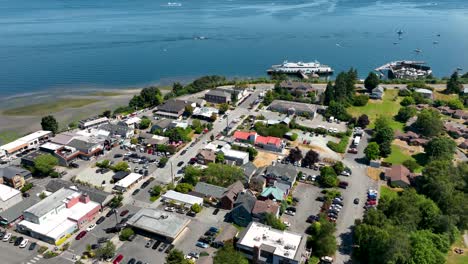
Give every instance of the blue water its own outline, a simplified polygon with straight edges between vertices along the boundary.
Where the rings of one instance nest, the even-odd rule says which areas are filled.
[[[433,67],[435,76],[446,76],[459,66],[468,70],[468,0],[401,1],[313,0],[170,0],[181,3],[182,7],[167,7],[167,1],[155,0],[0,0],[0,96],[29,93],[48,89],[104,87],[131,87],[191,78],[207,74],[219,74],[233,77],[264,76],[267,68],[284,60],[317,60],[339,71],[355,66],[362,77],[374,68],[391,60],[404,59],[426,60]],[[404,32],[402,40],[398,40],[396,32],[401,28]],[[416,55],[413,49],[421,49],[423,53]],[[196,36],[203,36],[207,39],[197,41]]]

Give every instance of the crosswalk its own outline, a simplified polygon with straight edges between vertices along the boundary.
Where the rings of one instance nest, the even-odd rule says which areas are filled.
[[[24,264],[34,264],[38,262],[42,259],[43,259],[43,256],[39,254],[38,254],[27,262]]]

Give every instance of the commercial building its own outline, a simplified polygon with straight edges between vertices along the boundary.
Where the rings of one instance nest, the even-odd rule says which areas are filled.
[[[233,135],[234,140],[238,142],[241,142],[253,144],[257,146],[266,150],[277,152],[282,152],[283,148],[284,148],[285,144],[280,138],[276,137],[267,136],[267,137],[259,135],[255,132],[235,131]]]
[[[179,119],[185,111],[185,107],[192,104],[192,102],[182,100],[172,99],[167,101],[163,104],[157,107],[157,111],[155,112],[155,116],[164,117],[172,119]]]
[[[236,165],[240,166],[245,164],[249,162],[249,153],[241,151],[229,149],[223,149],[222,152],[224,155],[225,160],[235,162]]]
[[[175,241],[184,230],[190,222],[190,220],[186,218],[179,216],[178,214],[165,212],[163,211],[153,209],[143,208],[127,221],[127,226],[129,226],[138,234],[148,237],[171,243]]]
[[[200,108],[198,107],[193,110],[193,112],[192,117],[204,120],[210,120],[211,118],[214,114],[218,115],[219,114],[219,110],[217,108],[211,107],[202,107]]]
[[[7,209],[3,211],[0,212],[0,225],[5,226],[12,226],[16,223],[22,220],[23,220],[23,212],[28,208],[29,208],[40,201],[38,198],[34,197],[28,197],[30,198],[26,198]]]
[[[283,263],[292,264],[299,264],[308,257],[305,250],[306,238],[302,235],[287,231],[281,231],[266,225],[261,224],[257,222],[251,222],[247,228],[240,233],[238,241],[236,245],[239,251],[243,253],[246,257],[254,263],[277,264]]]
[[[90,128],[92,127],[96,127],[100,125],[105,124],[109,122],[109,119],[106,117],[101,117],[97,116],[99,117],[93,117],[79,121],[79,128],[84,129]]]
[[[174,191],[170,190],[161,196],[164,202],[174,202],[179,205],[183,206],[190,207],[195,204],[202,205],[203,205],[203,198],[202,198],[195,196]]]
[[[231,93],[230,93],[226,91],[217,89],[214,89],[207,92],[204,97],[207,102],[214,103],[219,103],[217,104],[226,103],[230,103],[231,101]]]
[[[276,111],[281,113],[285,113],[289,115],[306,115],[311,118],[314,118],[317,112],[318,108],[318,106],[313,104],[304,103],[288,101],[280,100],[274,100],[270,105],[268,109],[272,111]]]
[[[63,188],[76,188],[79,192],[88,194],[91,201],[95,202],[99,204],[103,207],[107,205],[111,200],[114,196],[112,194],[104,191],[99,190],[95,188],[84,185],[78,185],[72,182],[59,179],[51,179],[45,187],[46,191],[53,193]]]
[[[134,133],[134,129],[131,127],[119,123],[117,124],[104,124],[100,126],[99,125],[99,129],[109,132],[111,137],[119,137],[125,139],[133,137]]]
[[[40,130],[18,139],[14,141],[1,146],[0,147],[0,158],[3,152],[3,156],[11,156],[29,150],[36,149],[45,142],[52,136],[52,132],[48,131]]]
[[[0,184],[0,212],[4,211],[22,201],[22,197],[21,192],[16,189],[15,189],[3,184]]]
[[[130,174],[116,183],[114,187],[114,190],[121,192],[124,192],[131,188],[131,187],[143,178],[143,175],[136,173],[130,173]]]
[[[3,183],[13,188],[18,189],[22,188],[24,186],[25,180],[31,177],[32,175],[30,171],[16,166],[7,166],[9,167],[0,168],[0,178]]]
[[[58,245],[64,242],[75,230],[79,229],[90,221],[94,219],[98,213],[101,207],[97,202],[91,201],[89,195],[80,192],[75,188],[63,188],[52,194],[26,210],[23,213],[24,220],[17,224],[18,231],[27,235],[44,241],[48,243]]]

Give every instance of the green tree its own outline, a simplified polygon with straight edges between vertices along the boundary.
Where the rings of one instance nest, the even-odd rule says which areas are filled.
[[[368,95],[358,95],[354,97],[353,101],[353,105],[356,106],[364,106],[368,103],[369,97]]]
[[[365,114],[363,114],[358,118],[357,123],[358,127],[365,128],[369,125],[370,121],[369,122],[369,117]]]
[[[329,105],[332,101],[335,101],[334,92],[334,88],[332,82],[328,82],[324,93],[324,103],[325,105]]]
[[[41,119],[41,124],[42,130],[50,131],[54,134],[56,134],[58,131],[58,123],[54,116],[50,115],[46,116]]]
[[[307,166],[307,167],[314,164],[319,161],[320,158],[318,153],[317,152],[313,150],[309,150],[306,154],[304,158],[302,160],[302,165]]]
[[[188,259],[187,261],[184,256],[183,252],[177,249],[172,249],[166,257],[166,264],[188,264],[190,263]]]
[[[151,190],[151,195],[157,197],[161,195],[163,191],[163,187],[159,185],[155,185]]]
[[[151,120],[147,119],[149,118],[144,118],[140,121],[139,128],[142,129],[146,129],[150,127],[151,125]]]
[[[431,139],[424,148],[425,151],[427,156],[432,160],[451,160],[453,157],[455,153],[456,149],[456,144],[451,138],[447,137],[437,137],[432,139]]]
[[[217,153],[216,156],[216,163],[224,163],[225,159],[225,157],[223,153],[221,152],[219,153]]]
[[[103,110],[102,116],[109,118],[111,117],[112,113],[110,110],[105,110],[104,112]]]
[[[373,91],[371,90],[375,88],[379,85],[380,80],[378,76],[374,72],[370,72],[366,78],[364,82],[364,85],[366,89],[367,89],[369,93]]]
[[[415,101],[413,97],[409,96],[405,97],[404,97],[402,101],[401,100],[400,105],[405,106],[414,105],[415,103]]]
[[[134,236],[134,232],[131,228],[127,227],[129,228],[125,228],[120,232],[119,239],[122,241],[127,241],[133,234]]]
[[[446,88],[445,93],[452,94],[458,94],[462,91],[463,87],[463,86],[459,79],[458,73],[456,70],[451,76],[447,83],[447,87]]]
[[[401,107],[398,112],[398,113],[395,117],[395,118],[397,121],[405,123],[406,122],[411,118],[417,114],[417,110],[413,107],[407,106],[405,107]]]
[[[390,125],[390,121],[387,117],[383,116],[381,116],[376,119],[373,138],[372,137],[372,141],[376,142],[379,146],[380,152],[380,156],[387,157],[391,152],[391,142],[393,141],[394,137],[394,132]]]
[[[408,263],[419,263],[434,264],[445,263],[445,254],[448,250],[449,245],[447,240],[446,246],[445,244],[443,249],[442,247],[440,250],[434,242],[434,240],[438,235],[434,234],[429,231],[425,230],[412,233],[410,237],[411,245],[411,254]]]
[[[338,181],[337,175],[335,171],[332,167],[327,166],[320,168],[320,176],[318,180],[319,184],[323,187],[335,187],[337,186],[339,179]]]
[[[274,215],[270,213],[266,213],[265,216],[265,224],[270,226],[276,229],[280,230],[284,230],[287,228],[285,224],[278,218]]]
[[[115,196],[111,199],[111,200],[109,204],[109,207],[113,208],[117,208],[123,205],[123,196],[119,194]]]
[[[110,164],[110,161],[108,160],[103,160],[100,162],[96,162],[96,164],[95,165],[100,168],[108,168]]]
[[[351,116],[347,111],[344,105],[341,103],[333,101],[331,101],[328,108],[326,110],[325,115],[326,117],[330,117],[332,116],[342,121],[348,121],[351,117]]]
[[[45,154],[38,156],[34,161],[34,169],[42,175],[49,175],[54,169],[54,167],[58,165],[58,159],[50,154]]]
[[[434,110],[430,110],[424,109],[426,110],[423,110],[419,113],[416,122],[412,125],[423,135],[429,137],[433,137],[441,134],[443,130],[443,123],[440,116],[439,112],[438,112]]]
[[[333,170],[334,169],[336,174],[338,175],[342,173],[345,169],[345,168],[344,164],[340,161],[336,162],[333,166]]]
[[[198,129],[202,129],[202,125],[200,120],[196,119],[195,119],[193,120],[192,121],[192,128],[196,130]]]
[[[365,155],[368,160],[375,160],[379,158],[380,156],[380,150],[379,145],[375,142],[370,142],[367,147],[366,147],[364,151]]]
[[[239,180],[244,180],[244,173],[241,167],[215,163],[210,163],[207,168],[203,170],[203,174],[202,179],[206,182],[210,184],[226,187],[230,185]]]
[[[459,109],[463,109],[464,106],[462,102],[458,99],[454,99],[447,102],[447,107],[448,105],[451,109],[455,110]]]
[[[193,166],[188,166],[185,168],[184,175],[184,182],[188,183],[194,186],[198,183],[199,180],[202,175],[203,171],[200,169]]]
[[[313,250],[313,254],[317,257],[334,255],[337,248],[337,243],[335,238],[334,233],[336,229],[334,224],[321,217],[318,221],[312,224],[308,230],[308,232],[311,236],[309,238],[310,243]]]
[[[191,206],[191,210],[196,213],[197,213],[201,212],[202,208],[199,204],[194,204]]]
[[[111,168],[114,172],[123,171],[129,171],[129,166],[127,162],[122,161],[117,163]]]
[[[175,187],[175,191],[180,192],[185,194],[193,190],[193,186],[191,184],[187,183],[180,183]]]
[[[168,161],[168,158],[166,157],[162,157],[159,162],[159,167],[163,168],[164,167],[165,167]]]
[[[217,120],[218,116],[216,113],[212,113],[211,117],[210,115],[210,120],[211,122],[215,122]]]
[[[219,249],[221,250],[216,251],[215,255],[213,259],[213,264],[248,264],[249,262],[244,256],[243,254],[235,250],[235,249],[232,243],[226,243],[223,248]]]
[[[190,105],[186,105],[184,111],[184,115],[189,116],[191,116],[193,114],[194,108]]]
[[[116,247],[111,241],[107,241],[105,245],[99,248],[95,251],[95,255],[97,259],[106,259],[111,258],[115,255]]]
[[[223,103],[219,105],[219,113],[221,114],[225,114],[229,109],[229,105],[227,103]]]
[[[136,138],[131,138],[130,143],[133,144],[138,144],[138,139]]]
[[[288,160],[294,163],[295,162],[300,161],[303,157],[302,151],[297,147],[291,149],[289,155],[287,156]]]

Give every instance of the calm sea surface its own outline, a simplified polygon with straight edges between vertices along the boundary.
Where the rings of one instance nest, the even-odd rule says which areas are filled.
[[[265,76],[265,71],[269,66],[286,60],[319,61],[339,71],[355,66],[363,78],[372,69],[391,60],[404,59],[426,60],[432,67],[436,76],[446,76],[458,67],[468,70],[468,0],[407,1],[329,0],[173,0],[182,6],[168,6],[168,1],[154,0],[46,0],[41,1],[25,0],[0,0],[0,97],[44,91],[48,89],[80,89],[98,87],[129,87],[187,79],[206,74],[246,77]],[[400,41],[396,32],[401,29],[404,33]],[[421,49],[423,53],[415,54],[414,49]]]

